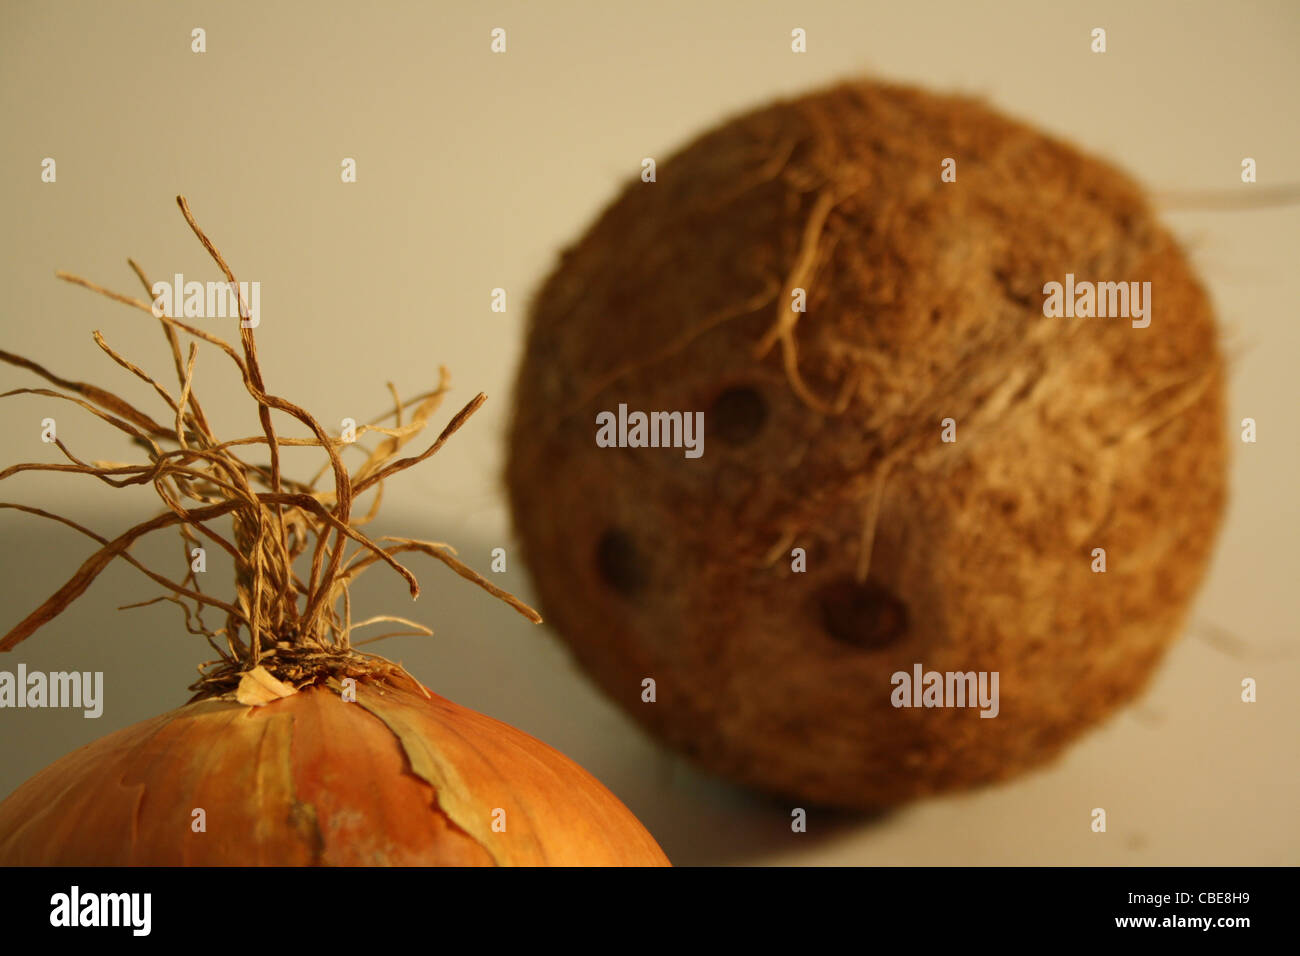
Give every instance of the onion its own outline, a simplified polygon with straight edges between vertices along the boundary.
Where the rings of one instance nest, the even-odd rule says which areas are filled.
[[[335,687],[318,685],[260,705],[218,699],[195,702],[111,734],[61,759],[25,783],[0,806],[0,865],[663,865],[668,862],[650,834],[612,794],[573,761],[517,729],[432,694],[400,675],[381,682],[358,682],[355,702],[346,702]]]
[[[25,505],[0,502],[5,507],[61,522],[101,544],[68,582],[0,640],[7,652],[62,612],[114,558],[126,560],[171,592],[163,598],[184,607],[186,630],[204,637],[220,658],[202,665],[189,704],[91,743],[51,765],[0,803],[0,865],[668,865],[663,852],[629,810],[582,768],[531,736],[430,693],[399,665],[354,648],[352,633],[371,624],[396,621],[410,633],[433,633],[417,622],[386,614],[354,622],[348,588],[365,569],[382,563],[403,576],[414,599],[420,585],[396,557],[412,553],[433,557],[539,623],[539,614],[462,563],[447,544],[399,537],[369,538],[360,528],[376,515],[385,480],[431,457],[486,399],[480,393],[458,412],[424,453],[403,458],[401,448],[421,432],[447,392],[445,369],[437,388],[404,403],[392,389],[393,409],[380,419],[332,437],[310,413],[266,390],[250,323],[240,323],[240,350],[141,301],[59,274],[154,316],[167,336],[179,387],[170,391],[95,335],[97,344],[123,367],[148,381],[168,405],[162,423],[108,390],[57,375],[29,360],[0,351],[0,361],[29,370],[63,389],[15,389],[0,397],[29,394],[69,400],[124,433],[150,453],[145,464],[88,463],[55,441],[69,463],[27,463],[0,470],[0,479],[28,470],[85,474],[119,487],[151,485],[167,506],[161,514],[110,540],[66,518]],[[257,404],[262,434],[229,442],[214,435],[194,387],[196,341],[182,354],[181,334],[217,346],[236,365],[245,388]],[[144,535],[170,528],[181,532],[185,574],[170,576],[147,568],[128,551]],[[228,601],[200,588],[189,559],[196,547],[223,550],[235,565],[235,598]],[[281,448],[288,444],[324,449],[334,488],[289,479],[281,471]],[[235,290],[241,286],[179,197],[187,221]],[[342,451],[353,444],[369,453],[352,472],[343,465]],[[284,437],[272,414],[289,416],[308,435]],[[352,505],[367,493],[375,495],[367,514],[355,519]],[[269,464],[241,458],[249,447],[269,451]],[[212,629],[202,611],[224,612],[225,626]],[[369,432],[383,437],[371,450],[359,442]]]

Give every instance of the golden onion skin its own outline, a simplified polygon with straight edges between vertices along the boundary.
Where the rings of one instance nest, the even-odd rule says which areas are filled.
[[[335,688],[317,684],[259,707],[224,698],[196,702],[109,735],[54,762],[0,803],[0,865],[153,865],[162,866],[329,865],[466,866],[489,865],[670,865],[662,850],[631,812],[598,781],[570,759],[523,732],[417,687],[360,680],[354,702],[345,701]],[[198,808],[205,813],[205,830],[195,833]]]

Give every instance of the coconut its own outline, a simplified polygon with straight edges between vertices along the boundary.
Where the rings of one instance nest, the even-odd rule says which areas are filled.
[[[867,808],[1006,778],[1045,761],[1141,690],[1178,631],[1207,563],[1225,500],[1224,366],[1210,301],[1176,241],[1156,220],[1142,187],[1111,166],[971,99],[872,82],[852,82],[753,111],[708,132],[658,167],[655,182],[632,181],[561,260],[534,300],[517,384],[507,478],[517,532],[546,616],[603,689],[652,732],[708,769],[745,784],[810,803]],[[700,457],[632,433],[617,448],[595,441],[600,415],[646,412],[655,439],[676,437],[672,419],[651,412],[704,412]],[[988,706],[954,696],[997,688]]]

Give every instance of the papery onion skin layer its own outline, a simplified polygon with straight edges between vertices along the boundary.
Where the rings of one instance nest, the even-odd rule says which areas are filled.
[[[355,702],[344,701],[336,689],[317,684],[263,706],[249,706],[224,698],[196,702],[109,735],[62,758],[19,787],[0,806],[0,865],[279,865],[614,865],[669,866],[661,849],[635,816],[596,779],[560,752],[505,724],[433,694],[426,698],[417,686],[357,681]],[[205,832],[193,832],[196,808],[206,812]]]

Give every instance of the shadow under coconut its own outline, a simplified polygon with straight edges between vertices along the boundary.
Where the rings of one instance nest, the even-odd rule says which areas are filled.
[[[686,760],[658,744],[618,710],[577,668],[559,639],[435,562],[414,558],[407,563],[421,583],[421,598],[413,603],[398,576],[378,569],[360,579],[353,591],[354,618],[387,613],[407,617],[434,629],[434,637],[394,637],[363,647],[403,664],[412,675],[441,695],[510,724],[562,751],[598,778],[636,814],[676,865],[743,864],[808,849],[880,818],[807,807],[807,832],[792,832],[792,804],[739,788],[695,770]],[[180,609],[167,602],[120,612],[118,606],[157,598],[162,590],[133,567],[114,561],[79,599],[10,654],[0,655],[1,670],[103,672],[103,715],[92,719],[73,709],[6,709],[0,744],[0,800],[56,759],[109,733],[184,704],[199,664],[216,656],[201,637],[186,633]],[[7,557],[0,583],[0,634],[8,631],[56,591],[98,546],[63,526],[11,512],[0,516]],[[144,538],[131,550],[145,565],[165,574],[181,557],[175,536],[164,533]],[[102,534],[115,535],[148,514],[99,511],[68,516]],[[437,530],[429,515],[390,516],[371,527],[372,534],[426,534]],[[464,561],[487,574],[495,546],[515,552],[508,541],[453,541]],[[233,588],[232,571],[220,555],[210,555],[204,590],[219,595]],[[488,576],[526,601],[532,596],[523,566],[510,559],[507,572]]]
[[[643,823],[653,833],[672,862],[678,866],[777,863],[824,843],[834,842],[851,833],[885,820],[892,812],[884,809],[873,814],[818,808],[749,791],[699,772],[683,759],[656,746],[661,767],[660,778],[645,785],[645,805],[638,813]],[[794,808],[804,809],[804,832],[792,830]]]

